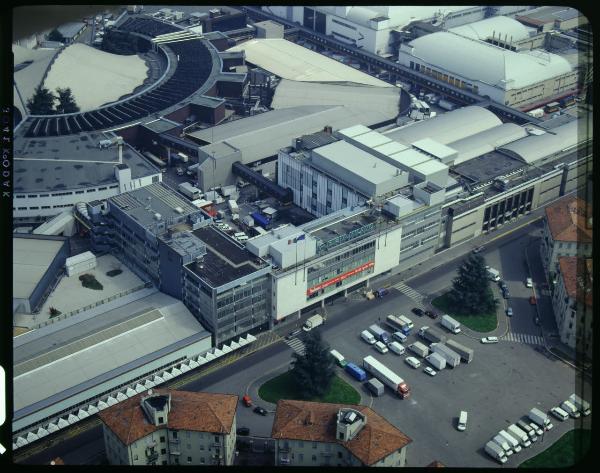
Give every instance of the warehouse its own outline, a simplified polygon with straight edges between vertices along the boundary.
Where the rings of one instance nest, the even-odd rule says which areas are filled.
[[[539,50],[516,52],[484,42],[449,32],[438,32],[423,36],[401,45],[398,57],[400,64],[483,96],[488,96],[494,101],[518,108],[576,90],[577,86],[577,74],[566,60],[558,55]]]

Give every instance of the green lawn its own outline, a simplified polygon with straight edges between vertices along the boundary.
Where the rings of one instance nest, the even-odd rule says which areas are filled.
[[[534,457],[522,463],[519,467],[528,468],[563,468],[570,467],[584,459],[590,448],[591,442],[591,431],[583,429],[576,429],[568,432],[546,450]]]
[[[489,314],[466,315],[454,310],[450,306],[448,299],[448,292],[432,300],[432,305],[444,313],[449,315],[465,326],[475,331],[484,333],[489,332],[497,328],[497,317],[495,313]]]
[[[268,402],[275,403],[280,399],[302,400],[332,403],[357,404],[360,402],[360,395],[353,387],[337,376],[334,377],[331,387],[327,393],[321,398],[302,399],[296,389],[295,384],[290,372],[288,371],[264,383],[259,389],[259,396],[264,400]]]

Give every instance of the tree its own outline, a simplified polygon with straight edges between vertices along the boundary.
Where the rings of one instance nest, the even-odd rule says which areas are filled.
[[[57,113],[72,113],[79,112],[80,110],[75,101],[70,88],[57,88],[56,91],[58,95],[57,97],[58,101],[56,108]]]
[[[27,101],[27,107],[32,115],[47,115],[55,113],[53,106],[55,100],[55,96],[47,89],[41,85],[36,88],[33,96]]]
[[[63,43],[65,40],[64,36],[56,29],[53,29],[48,35],[48,40],[51,41],[55,41]]]
[[[454,307],[456,312],[467,315],[480,314],[486,314],[495,311],[498,301],[494,299],[490,286],[484,258],[480,255],[476,254],[471,254],[458,269],[458,275],[453,281],[453,287],[448,296],[450,304]]]
[[[329,353],[329,346],[322,340],[319,331],[312,331],[307,334],[305,341],[305,355],[293,354],[292,371],[297,386],[302,396],[307,399],[323,396],[329,389],[333,380],[334,372],[334,363],[332,358]]]

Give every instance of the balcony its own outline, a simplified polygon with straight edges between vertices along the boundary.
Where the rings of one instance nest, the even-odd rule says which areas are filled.
[[[158,457],[159,456],[157,452],[148,453],[147,451],[146,456],[146,460],[147,464],[150,464],[157,461]]]

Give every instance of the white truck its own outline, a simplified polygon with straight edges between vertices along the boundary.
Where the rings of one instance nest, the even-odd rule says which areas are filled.
[[[434,353],[429,354],[425,359],[434,367],[439,371],[446,368],[446,360],[439,354],[434,352]]]
[[[187,167],[187,169],[186,174],[190,176],[191,176],[197,173],[197,169],[199,168],[199,164],[197,163]]]
[[[507,432],[511,434],[511,435],[519,440],[522,446],[526,448],[531,446],[532,444],[526,432],[525,432],[514,424],[512,424],[507,427]]]
[[[446,336],[434,329],[428,326],[424,326],[420,328],[418,333],[420,337],[432,343],[444,343],[446,340]]]
[[[317,314],[308,318],[302,327],[302,331],[308,332],[314,328],[315,328],[323,324],[324,320],[324,319],[321,315]]]
[[[448,315],[446,314],[441,316],[441,325],[453,333],[456,334],[460,333],[461,329],[460,326],[461,324],[457,321]]]
[[[445,110],[450,111],[454,110],[457,106],[453,103],[449,101],[444,99],[440,99],[436,105]]]
[[[430,347],[433,352],[437,353],[441,356],[446,360],[447,365],[453,368],[459,365],[461,359],[460,355],[455,352],[442,343],[434,343]]]
[[[527,114],[535,118],[543,118],[545,113],[543,108],[535,108],[537,109],[530,110]]]
[[[496,460],[502,464],[506,463],[507,459],[503,449],[498,445],[494,442],[490,440],[486,444],[484,449],[486,453]]]
[[[536,424],[542,428],[545,428],[545,430],[550,430],[553,428],[553,424],[551,423],[549,418],[547,414],[536,408],[532,408],[528,413],[528,417]]]
[[[228,206],[232,214],[238,214],[239,212],[239,206],[238,206],[236,201],[231,199],[229,200],[228,201]]]
[[[510,456],[514,453],[511,447],[507,441],[501,436],[498,434],[492,438],[492,441],[502,448],[503,449],[506,456]]]
[[[380,381],[392,389],[397,395],[403,399],[410,397],[410,388],[403,379],[380,362],[370,355],[363,359],[363,368]]]
[[[414,326],[414,325],[411,319],[410,319],[404,315],[399,315],[398,318],[399,320],[405,324],[405,325],[409,330],[413,328]]]
[[[580,417],[580,413],[576,406],[571,402],[571,401],[567,400],[561,403],[560,407],[564,410],[573,418],[578,418]]]
[[[583,416],[587,416],[587,415],[591,414],[591,409],[589,403],[582,399],[577,395],[573,394],[569,396],[569,401],[574,404],[576,408],[580,411]]]
[[[488,277],[491,281],[497,282],[500,281],[500,275],[499,271],[491,267],[487,266],[486,268]]]
[[[519,453],[522,449],[520,445],[518,440],[504,430],[500,430],[498,434],[506,440],[509,444],[514,452],[515,453]]]
[[[454,340],[448,338],[446,345],[461,356],[462,361],[469,363],[471,362],[473,358],[474,350],[465,346]]]
[[[424,358],[425,357],[429,354],[429,349],[427,346],[420,342],[416,342],[408,346],[408,349],[419,356]]]
[[[193,186],[189,183],[187,182],[183,182],[178,185],[178,190],[186,196],[192,200],[196,200],[200,198],[201,196],[201,190]]]

